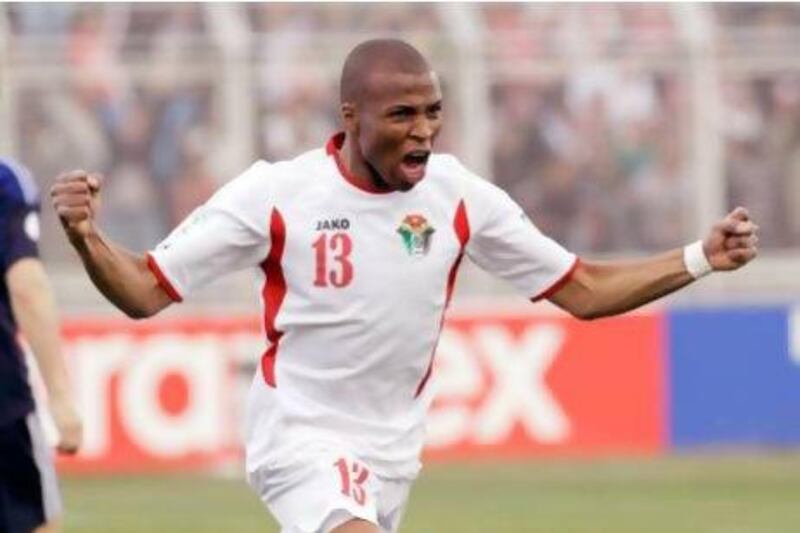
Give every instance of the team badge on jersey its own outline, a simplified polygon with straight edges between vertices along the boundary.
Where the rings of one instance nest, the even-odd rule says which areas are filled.
[[[35,242],[38,242],[40,235],[40,227],[38,215],[34,212],[30,212],[26,217],[24,221],[24,230],[29,238],[30,239]]]
[[[424,216],[416,214],[410,214],[405,217],[397,230],[408,253],[412,256],[421,256],[426,255],[430,247],[431,237],[435,230],[432,226],[430,226]]]

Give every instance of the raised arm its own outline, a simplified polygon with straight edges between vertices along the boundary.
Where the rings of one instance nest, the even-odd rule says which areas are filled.
[[[114,243],[100,231],[96,224],[96,217],[100,202],[101,176],[80,170],[59,174],[50,190],[53,205],[69,240],[78,253],[93,283],[107,299],[131,318],[144,318],[154,315],[169,305],[173,301],[159,284],[155,276],[148,267],[146,257],[133,253]]]
[[[59,432],[58,450],[64,453],[75,453],[82,442],[82,423],[74,405],[72,392],[61,348],[58,318],[54,299],[44,270],[39,259],[28,257],[17,261],[6,271],[6,280],[14,315],[23,336],[30,346],[47,390],[50,410]]]
[[[636,260],[600,262],[582,261],[566,284],[550,297],[550,301],[575,316],[584,319],[592,319],[624,313],[680,289],[710,271],[727,271],[737,269],[751,261],[757,254],[757,226],[750,218],[746,209],[738,207],[713,227],[700,246],[699,242],[684,249],[676,249],[653,257]]]

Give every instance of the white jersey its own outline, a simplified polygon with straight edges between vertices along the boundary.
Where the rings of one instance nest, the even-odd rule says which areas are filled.
[[[271,164],[260,161],[221,189],[204,205],[200,207],[149,255],[149,265],[171,297],[178,302],[198,286],[245,266],[258,268],[266,347],[249,397],[246,436],[248,470],[278,468],[285,453],[322,442],[340,442],[384,477],[414,478],[424,438],[424,417],[432,399],[428,383],[436,345],[463,254],[482,268],[505,279],[531,299],[542,297],[568,278],[577,262],[576,257],[539,232],[505,192],[469,172],[452,155],[431,155],[425,178],[410,191],[380,193],[358,189],[338,158],[343,134],[337,135],[325,148],[308,152],[293,160]]]

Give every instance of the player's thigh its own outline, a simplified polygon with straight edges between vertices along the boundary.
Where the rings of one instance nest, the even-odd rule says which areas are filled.
[[[379,528],[371,522],[360,519],[352,519],[339,526],[331,530],[331,533],[380,533]]]
[[[251,476],[251,482],[285,533],[328,533],[357,519],[372,524],[373,529],[362,530],[372,533],[378,532],[377,498],[380,491],[380,480],[372,474],[369,467],[349,454],[333,452],[314,453],[309,456],[295,458],[294,464],[277,471],[268,471],[262,476]],[[266,483],[274,483],[275,478],[285,480],[280,487],[260,487],[258,477]]]
[[[61,514],[61,504],[50,450],[45,442],[38,420],[33,414],[0,427],[0,507],[0,531],[28,533],[44,525],[46,521],[53,520]]]

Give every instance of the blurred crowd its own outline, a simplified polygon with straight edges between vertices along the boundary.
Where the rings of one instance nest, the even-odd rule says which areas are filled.
[[[493,137],[493,165],[496,182],[516,198],[542,230],[580,252],[604,252],[618,250],[656,250],[678,245],[686,239],[685,215],[690,206],[691,184],[687,178],[680,132],[683,108],[679,86],[674,79],[649,72],[622,74],[600,70],[573,73],[563,80],[538,83],[506,83],[495,86],[492,94],[495,113]]]
[[[183,79],[179,67],[197,57],[182,36],[203,30],[202,11],[195,3],[150,10],[124,10],[114,6],[63,4],[22,4],[11,6],[12,56],[21,65],[37,65],[32,75],[20,75],[17,99],[18,149],[21,159],[32,168],[43,184],[65,169],[82,168],[100,172],[105,176],[102,221],[109,233],[134,249],[151,247],[169,228],[210,195],[217,185],[208,166],[209,143],[213,140],[212,80]],[[146,54],[146,73],[142,76],[141,62],[128,62],[128,56]]]
[[[796,58],[800,55],[800,3],[724,3],[716,7],[719,24],[729,30],[720,34],[720,56],[733,58],[738,51],[749,50],[756,59],[754,71],[748,72],[739,65],[723,75],[721,92],[725,108],[722,130],[725,146],[725,173],[728,205],[747,205],[758,214],[762,226],[761,241],[764,248],[784,249],[800,247],[800,69],[765,70],[759,67],[759,60],[768,65],[779,49]]]
[[[775,77],[760,77],[745,80],[735,79],[727,80],[724,87],[726,107],[724,130],[726,151],[725,174],[728,186],[728,205],[745,205],[758,214],[763,229],[761,237],[762,246],[772,248],[800,247],[800,72]]]
[[[684,43],[672,4],[492,4],[472,6],[482,22],[491,126],[488,177],[510,192],[541,228],[579,253],[653,250],[681,244],[692,237],[695,183],[691,173],[691,101]],[[226,160],[219,147],[225,145],[222,62],[226,60],[204,4],[55,4],[21,3],[4,6],[10,29],[9,61],[17,84],[13,116],[16,152],[45,186],[58,172],[71,168],[96,169],[106,175],[104,227],[131,248],[148,249],[195,206],[249,162]],[[251,158],[281,159],[322,144],[337,127],[338,67],[350,44],[374,35],[401,35],[433,54],[435,66],[453,67],[448,55],[459,45],[454,34],[449,48],[440,44],[451,27],[441,6],[423,3],[363,4],[305,4],[255,3],[238,6],[246,39],[253,123],[242,134],[251,140]],[[722,125],[726,203],[749,205],[761,220],[764,246],[777,248],[800,247],[800,70],[766,69],[745,61],[732,70],[721,69]],[[795,56],[800,52],[800,4],[716,4],[711,6],[719,54],[746,54],[748,42],[758,42],[758,53]],[[458,151],[461,125],[445,129],[446,147]],[[452,109],[465,103],[447,101],[448,115],[469,116]],[[64,251],[62,240],[53,238],[51,250]]]

